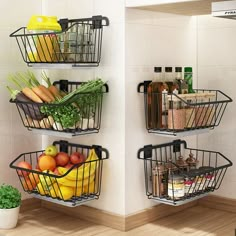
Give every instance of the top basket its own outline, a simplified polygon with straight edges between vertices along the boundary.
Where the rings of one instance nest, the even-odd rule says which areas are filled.
[[[65,64],[72,65],[72,67],[98,66],[100,62],[101,56],[103,26],[109,26],[109,20],[107,17],[99,16],[94,16],[90,18],[76,19],[68,20],[70,19],[62,19],[58,21],[62,28],[62,31],[58,33],[29,33],[26,27],[21,27],[10,35],[10,37],[15,37],[23,59],[29,66],[41,66],[45,66],[47,64]]]
[[[138,85],[138,93],[144,93],[145,116],[146,122],[146,127],[149,132],[164,135],[184,136],[192,133],[201,132],[208,129],[212,129],[220,124],[222,117],[229,102],[233,102],[231,98],[222,92],[218,90],[194,89],[195,93],[185,94],[165,93],[161,91],[154,92],[149,90],[149,84],[153,81],[144,81]]]

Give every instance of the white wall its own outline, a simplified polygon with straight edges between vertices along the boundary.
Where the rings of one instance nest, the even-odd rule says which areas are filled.
[[[125,112],[126,122],[126,163],[125,161],[126,175],[125,197],[126,199],[126,215],[139,211],[156,204],[152,201],[147,199],[145,194],[144,177],[143,162],[137,159],[137,150],[147,144],[159,144],[172,141],[174,138],[165,138],[152,134],[148,134],[145,128],[145,124],[143,94],[137,94],[137,84],[146,80],[153,80],[153,66],[192,66],[195,72],[196,70],[196,38],[195,17],[178,16],[176,15],[129,9],[126,12],[126,76],[125,80],[126,102]],[[196,136],[185,138],[190,144],[195,144]],[[196,84],[196,72],[194,78]]]
[[[10,73],[14,73],[20,71],[25,71],[27,67],[22,59],[15,39],[9,37],[10,33],[23,26],[25,26],[33,12],[36,14],[41,14],[41,1],[36,1],[33,5],[31,0],[23,0],[19,3],[23,6],[19,9],[20,5],[16,7],[16,1],[10,0],[1,1],[0,30],[0,36],[1,40],[0,47],[0,75],[1,81],[0,92],[1,96],[0,103],[1,114],[0,119],[0,147],[1,151],[0,166],[0,184],[4,183],[11,184],[19,188],[23,192],[15,170],[9,168],[10,162],[23,152],[39,150],[41,149],[41,137],[33,135],[23,127],[19,118],[18,112],[15,105],[9,103],[10,96],[4,85],[8,84],[7,77]],[[29,196],[23,193],[23,198],[27,197]]]
[[[85,1],[71,0],[69,1],[47,0],[44,7],[46,15],[57,15],[59,18],[66,17],[71,19],[76,18],[86,18],[95,15],[100,15],[107,16],[110,21],[110,26],[104,28],[101,63],[98,68],[82,68],[70,70],[50,70],[48,71],[52,79],[65,79],[79,81],[85,81],[96,77],[100,77],[108,83],[110,90],[106,96],[105,94],[103,107],[102,122],[100,133],[96,134],[85,135],[68,140],[71,142],[85,144],[96,144],[101,145],[109,150],[110,155],[110,159],[104,162],[102,187],[102,191],[99,200],[88,203],[89,206],[105,210],[116,214],[125,215],[125,209],[124,189],[125,181],[125,161],[125,120],[124,111],[125,107],[124,84],[124,0],[111,1],[107,0],[91,0]],[[43,146],[59,138],[44,136]]]
[[[235,160],[234,149],[236,137],[236,126],[235,122],[236,108],[235,104],[236,96],[235,90],[236,66],[236,47],[235,43],[236,37],[236,21],[227,19],[214,18],[210,16],[199,16],[197,21],[198,33],[197,42],[198,40],[198,75],[199,87],[215,89],[221,90],[232,98],[234,102],[229,104],[226,110],[225,114],[219,127],[215,128],[210,134],[199,135],[198,140],[199,146],[206,149],[215,150],[220,152],[230,159],[234,164]],[[236,165],[228,169],[220,189],[213,194],[236,199],[236,192],[235,185],[236,183]]]

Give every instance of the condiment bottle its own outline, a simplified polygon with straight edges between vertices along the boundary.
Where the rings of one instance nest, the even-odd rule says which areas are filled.
[[[175,200],[180,199],[183,197],[184,197],[185,193],[184,176],[171,173],[170,174],[168,177],[168,195],[171,199]]]
[[[188,163],[189,169],[189,170],[196,169],[196,167],[198,162],[192,153],[191,151],[189,155],[189,156],[186,160],[187,165]]]
[[[183,172],[187,172],[188,170],[188,163],[185,162],[187,161],[185,161],[183,156],[179,156],[176,162],[176,164],[179,168],[179,170]]]
[[[165,196],[167,193],[167,172],[168,174],[167,170],[163,164],[157,164],[152,170],[152,180],[153,192],[153,196],[162,197],[160,196]]]
[[[154,69],[155,75],[154,79],[149,85],[147,90],[148,96],[148,104],[149,108],[148,111],[148,124],[149,128],[154,129],[158,129],[162,128],[162,106],[163,108],[162,101],[162,92],[164,89],[164,83],[159,80],[161,77],[161,67],[155,67]]]
[[[193,91],[193,86],[192,75],[193,77],[192,72],[192,67],[185,67],[184,70],[184,80],[187,82],[188,86],[188,93],[195,93],[194,89]]]
[[[175,80],[178,86],[178,93],[180,94],[184,94],[188,93],[188,86],[186,82],[186,81],[183,80],[182,71],[182,67],[175,67]]]

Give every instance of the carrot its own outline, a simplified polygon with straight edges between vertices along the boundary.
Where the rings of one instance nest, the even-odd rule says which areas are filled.
[[[43,90],[42,91],[40,87],[39,89],[39,85],[38,87],[32,87],[33,92],[36,94],[37,94],[38,98],[39,96],[41,100],[45,102],[50,103],[51,101],[51,99],[46,95],[48,94],[45,94]]]
[[[33,101],[37,103],[43,103],[43,102],[39,96],[31,89],[27,87],[23,88],[21,89],[23,90],[21,90],[23,94]]]
[[[47,83],[48,89],[55,98],[55,99],[60,98],[62,97],[60,93],[60,92],[56,86],[52,85],[52,84],[49,77],[48,77],[44,71],[43,71],[42,75],[42,79]]]
[[[50,90],[43,85],[40,85],[38,86],[40,89],[41,90],[50,98],[51,102],[54,101],[55,101],[55,99],[53,95]]]
[[[59,91],[56,86],[52,85],[49,87],[48,88],[48,89],[53,95],[56,99],[59,98],[61,98],[62,97]]]

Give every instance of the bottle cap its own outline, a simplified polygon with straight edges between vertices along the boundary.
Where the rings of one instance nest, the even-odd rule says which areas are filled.
[[[159,73],[163,72],[162,71],[162,68],[160,67],[154,67],[154,72]]]
[[[165,72],[172,72],[172,67],[165,67]]]
[[[185,67],[184,70],[184,72],[192,72],[192,67]]]
[[[175,72],[182,72],[182,67],[175,67]]]

